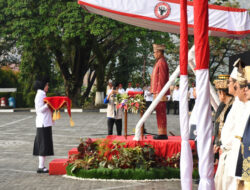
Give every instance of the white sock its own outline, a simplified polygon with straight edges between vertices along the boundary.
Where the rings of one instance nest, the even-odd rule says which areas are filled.
[[[44,168],[45,156],[39,156],[39,168]]]

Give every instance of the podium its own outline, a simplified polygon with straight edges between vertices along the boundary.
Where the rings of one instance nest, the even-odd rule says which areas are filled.
[[[137,106],[136,104],[137,102],[138,103],[135,98],[135,101],[135,102],[130,103],[130,105],[130,106],[126,106],[127,109],[124,109],[124,136],[126,140],[127,138],[127,133],[128,123],[127,125],[128,121],[128,109],[132,109],[130,108],[131,105],[133,105]],[[143,91],[136,92],[134,91],[128,91],[128,93],[129,99],[133,99],[137,96],[138,97],[137,95],[139,95],[143,97],[142,94],[143,96]],[[143,140],[144,132],[144,123],[143,126],[141,128],[141,140]],[[139,109],[140,113],[140,117],[142,117],[144,113],[144,109],[140,109],[140,111],[139,108],[139,104],[138,106],[138,111]],[[145,104],[144,99],[142,103],[143,104]]]

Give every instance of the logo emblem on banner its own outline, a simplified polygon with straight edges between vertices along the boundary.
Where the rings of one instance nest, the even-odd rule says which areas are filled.
[[[169,15],[171,11],[170,5],[168,3],[164,2],[161,2],[157,4],[154,9],[154,12],[157,18],[162,19],[167,18]]]

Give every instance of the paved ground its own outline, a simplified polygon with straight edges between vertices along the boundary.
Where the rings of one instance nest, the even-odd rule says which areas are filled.
[[[15,112],[13,113],[0,113],[0,189],[3,190],[25,190],[30,189],[43,190],[41,189],[66,190],[71,189],[76,190],[81,189],[109,190],[113,189],[128,190],[134,190],[138,189],[145,190],[156,189],[177,190],[181,189],[180,181],[154,182],[135,182],[101,181],[94,181],[88,180],[84,181],[69,179],[67,179],[61,176],[50,176],[47,174],[37,174],[36,170],[38,166],[38,158],[32,156],[33,144],[36,130],[35,125],[35,114],[27,112]],[[55,126],[53,128],[53,136],[55,156],[46,158],[46,166],[52,160],[56,158],[66,158],[68,151],[79,144],[79,139],[89,137],[95,138],[98,137],[105,137],[107,133],[107,130],[105,113],[85,112],[81,113],[73,113],[73,119],[76,124],[74,128],[69,126],[69,118],[66,113],[61,113],[61,119],[57,121]],[[170,131],[179,136],[179,120],[177,116],[172,115],[168,115],[168,131]],[[134,126],[139,119],[139,115],[129,114],[128,119],[128,133],[132,135]],[[155,115],[151,115],[146,124],[147,131],[153,133],[157,133],[157,131]],[[193,184],[193,189],[197,189],[197,185]]]

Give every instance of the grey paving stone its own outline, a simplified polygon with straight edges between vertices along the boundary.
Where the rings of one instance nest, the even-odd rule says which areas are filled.
[[[0,113],[0,189],[3,190],[25,190],[29,189],[40,190],[46,189],[47,190],[63,190],[72,189],[76,190],[80,189],[109,190],[119,189],[120,190],[134,190],[138,189],[143,190],[163,189],[170,190],[177,190],[181,189],[180,181],[156,182],[132,182],[108,181],[104,182],[96,181],[84,181],[69,179],[67,179],[61,176],[50,176],[47,174],[37,174],[36,172],[38,165],[38,158],[33,156],[32,157],[33,144],[36,130],[35,125],[35,113],[23,112],[16,112],[12,113]],[[66,158],[69,150],[77,146],[80,138],[96,138],[105,137],[107,133],[106,113],[86,112],[82,113],[73,113],[72,116],[75,123],[75,127],[70,127],[68,113],[61,113],[61,119],[57,121],[53,129],[53,136],[55,156],[45,158],[47,167],[49,162],[56,158]],[[170,131],[177,135],[180,135],[179,126],[179,118],[175,115],[168,115],[168,131]],[[156,119],[155,114],[152,114],[145,124],[147,132],[157,134]],[[139,114],[128,114],[128,133],[133,135],[133,129],[139,119]],[[197,189],[197,185],[193,184],[193,189]],[[116,134],[115,129],[113,134]]]

